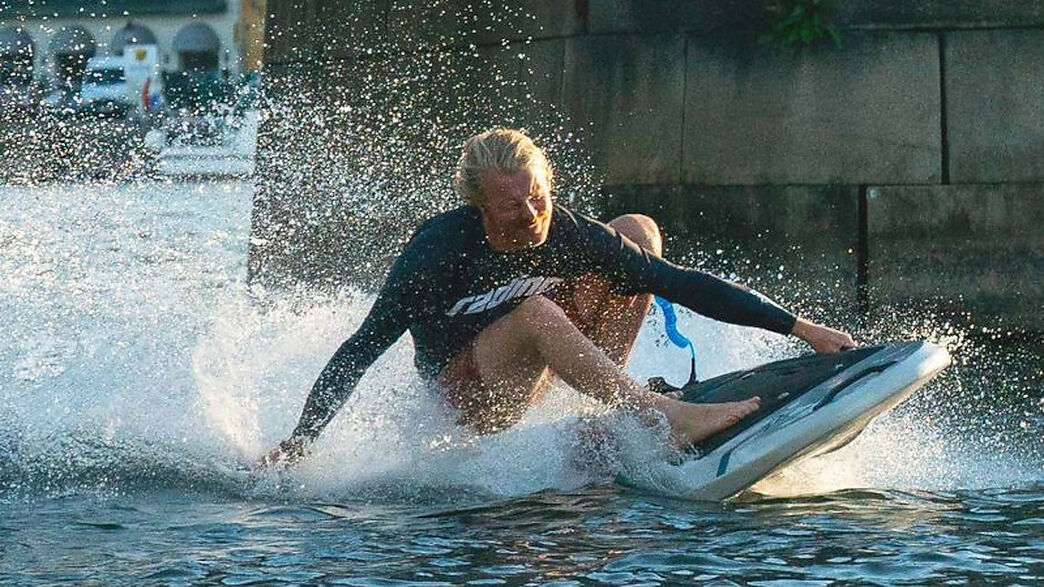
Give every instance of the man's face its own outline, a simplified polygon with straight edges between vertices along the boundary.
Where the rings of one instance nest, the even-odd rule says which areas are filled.
[[[487,171],[481,176],[480,185],[487,200],[479,207],[483,220],[483,225],[491,246],[496,250],[509,251],[540,245],[546,240],[550,226],[552,207],[549,187],[542,171],[525,169],[512,172],[493,169]]]

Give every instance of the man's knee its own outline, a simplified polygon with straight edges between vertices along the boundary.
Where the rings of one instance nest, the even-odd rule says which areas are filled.
[[[651,217],[640,214],[628,214],[617,217],[608,224],[640,246],[657,255],[662,255],[662,237],[658,225]]]
[[[526,329],[531,328],[539,328],[570,321],[563,309],[555,302],[542,295],[534,295],[522,302],[511,314],[515,318],[517,327]]]

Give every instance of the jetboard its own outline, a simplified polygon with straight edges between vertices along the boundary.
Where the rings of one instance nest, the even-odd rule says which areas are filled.
[[[761,408],[735,425],[703,441],[696,446],[699,456],[683,462],[684,476],[699,488],[688,496],[695,499],[720,500],[734,496],[761,480],[796,462],[837,449],[854,439],[874,417],[890,409],[908,397],[950,364],[950,356],[945,349],[925,341],[894,343],[855,349],[836,354],[820,354],[769,363],[749,370],[734,372],[682,387],[682,400],[701,403],[736,401],[756,396],[761,396]]]

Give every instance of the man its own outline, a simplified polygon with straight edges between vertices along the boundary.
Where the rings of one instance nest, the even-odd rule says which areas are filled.
[[[294,433],[261,461],[265,464],[296,461],[343,404],[366,369],[409,328],[416,346],[416,366],[425,378],[437,385],[445,402],[459,411],[459,422],[485,434],[513,426],[555,375],[579,391],[608,404],[665,416],[675,444],[682,448],[726,428],[758,408],[759,399],[719,404],[690,404],[650,392],[629,378],[623,370],[654,293],[712,318],[799,336],[819,352],[834,352],[854,344],[850,335],[800,319],[753,291],[701,272],[673,265],[660,258],[661,242],[657,226],[648,216],[625,215],[605,225],[556,205],[551,201],[552,171],[544,153],[519,130],[495,129],[468,139],[454,177],[455,188],[470,204],[431,219],[419,228],[395,263],[370,312],[357,332],[336,351],[313,387]]]

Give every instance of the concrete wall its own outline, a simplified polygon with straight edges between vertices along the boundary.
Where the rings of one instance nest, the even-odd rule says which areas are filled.
[[[947,99],[947,122],[950,180],[954,183],[985,183],[1040,182],[1044,177],[1044,29],[960,31],[944,34],[945,92]]]
[[[1044,3],[1034,0],[844,0],[840,17],[842,23],[851,27],[895,29],[899,30],[922,29],[1004,28],[1036,27],[1044,26]]]
[[[1044,330],[1044,317],[1040,316],[1044,295],[1044,185],[950,185],[946,186],[891,186],[870,189],[868,198],[869,270],[872,285],[871,300],[875,305],[899,307],[929,303],[936,307],[964,317],[969,322],[992,330],[1025,327],[1039,332]]]
[[[287,117],[325,119],[363,144],[411,144],[412,157],[398,168],[431,175],[433,208],[449,206],[448,177],[457,146],[469,133],[494,124],[525,126],[540,137],[564,170],[563,192],[598,192],[598,208],[609,214],[625,210],[650,211],[685,240],[707,250],[750,250],[750,259],[771,259],[773,263],[745,265],[742,276],[768,283],[779,273],[777,260],[805,293],[795,290],[794,300],[828,290],[819,308],[876,306],[915,300],[953,310],[947,300],[962,296],[962,304],[994,319],[1043,331],[1040,250],[1043,223],[1026,221],[1040,212],[1044,167],[1044,0],[971,0],[957,4],[935,0],[847,0],[838,18],[845,31],[843,47],[782,48],[757,42],[764,25],[764,0],[694,0],[508,1],[492,12],[483,2],[465,0],[348,2],[313,0],[271,0],[268,56],[274,88],[295,103]],[[262,169],[273,169],[263,180],[254,230],[259,237],[298,221],[298,231],[328,236],[302,239],[299,247],[255,248],[251,261],[255,276],[344,276],[337,260],[314,251],[345,230],[334,222],[306,221],[316,200],[337,200],[351,181],[301,173],[300,159],[287,160],[285,138],[262,143]],[[357,122],[378,104],[394,109],[399,100],[401,116],[425,119],[387,125],[372,133]],[[331,161],[330,152],[352,152],[353,146],[323,139],[308,158]],[[406,213],[402,227],[389,230],[383,258],[390,257],[415,218]],[[974,237],[961,238],[951,215],[967,215],[975,227]],[[919,266],[916,250],[937,260]],[[263,212],[275,200],[283,216]],[[315,108],[301,94],[318,93]],[[398,185],[406,192],[416,191],[417,183]],[[919,278],[902,277],[915,266]],[[337,118],[346,105],[353,115]]]
[[[685,130],[683,182],[702,184],[792,184],[937,183],[941,177],[938,39],[932,34],[877,32],[847,34],[844,51],[827,44],[801,51],[785,50],[726,35],[690,37],[687,52]]]
[[[641,183],[670,184],[679,182],[682,152],[685,79],[685,40],[683,36],[669,34],[647,37],[625,36],[595,36],[572,38],[565,45],[561,105],[575,131],[582,134],[585,129],[599,129],[588,136],[587,147],[609,184]]]

